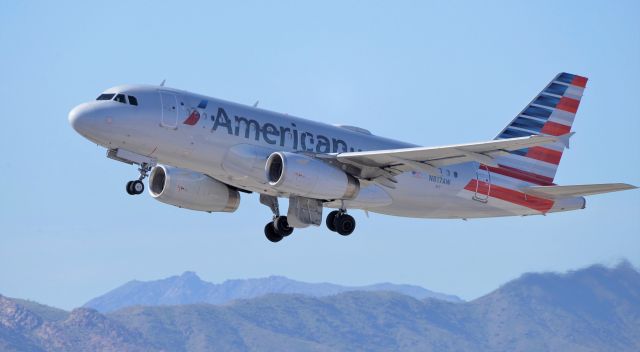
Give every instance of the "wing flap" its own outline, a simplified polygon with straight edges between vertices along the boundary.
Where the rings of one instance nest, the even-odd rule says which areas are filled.
[[[531,186],[520,188],[526,194],[551,199],[571,197],[586,196],[638,188],[635,186],[622,183],[611,183],[609,184],[599,184],[577,185],[555,186]]]

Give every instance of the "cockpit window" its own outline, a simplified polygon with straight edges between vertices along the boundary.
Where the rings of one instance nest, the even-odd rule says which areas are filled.
[[[95,100],[111,100],[113,98],[115,94],[102,94]]]
[[[113,100],[122,103],[127,104],[127,98],[124,94],[120,94],[108,93],[106,94],[102,94],[95,100]],[[137,106],[138,105],[138,101],[136,97],[132,96],[128,96],[128,100],[129,104]]]
[[[115,101],[126,104],[126,99],[124,94],[117,94],[114,99]]]

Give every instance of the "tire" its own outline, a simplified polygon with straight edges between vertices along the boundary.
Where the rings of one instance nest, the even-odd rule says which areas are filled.
[[[133,194],[138,195],[144,192],[144,184],[143,182],[139,180],[134,180],[136,181],[132,181],[131,185],[131,189],[133,193]]]
[[[132,185],[133,181],[129,181],[128,183],[127,181],[126,187],[126,191],[129,195],[133,195],[134,194],[132,190]]]
[[[266,238],[270,241],[274,243],[278,242],[283,239],[283,238],[284,237],[277,233],[273,222],[270,222],[265,225],[264,231]]]
[[[335,221],[336,218],[340,212],[336,210],[337,211],[332,211],[327,215],[326,220],[326,224],[327,228],[331,231],[336,232]]]
[[[278,216],[274,221],[274,225],[275,231],[284,237],[291,235],[293,233],[294,229],[293,227],[289,226],[286,216]]]
[[[352,234],[355,229],[356,225],[355,219],[351,216],[347,214],[343,214],[336,217],[335,222],[334,222],[336,230],[340,235],[345,236]]]

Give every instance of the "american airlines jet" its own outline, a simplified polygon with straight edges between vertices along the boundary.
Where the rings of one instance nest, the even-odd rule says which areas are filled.
[[[159,201],[182,208],[210,212],[232,212],[239,208],[241,193],[259,193],[260,202],[270,208],[274,217],[265,225],[264,232],[269,241],[278,242],[298,228],[321,224],[323,208],[331,208],[325,222],[328,229],[344,236],[350,235],[356,227],[355,219],[346,211],[356,209],[403,217],[460,219],[490,217],[539,215],[585,208],[584,196],[636,188],[627,184],[556,185],[553,178],[572,134],[571,129],[588,78],[561,72],[491,141],[435,147],[423,147],[374,135],[366,129],[347,125],[331,125],[264,110],[255,106],[247,106],[180,90],[159,86],[127,85],[106,89],[96,100],[78,105],[69,114],[69,121],[76,131],[89,140],[107,148],[107,157],[139,167],[140,177],[127,183],[126,190],[131,195],[142,194],[144,187],[143,180],[148,176],[149,194]],[[281,196],[289,199],[286,215],[282,215],[278,200]]]

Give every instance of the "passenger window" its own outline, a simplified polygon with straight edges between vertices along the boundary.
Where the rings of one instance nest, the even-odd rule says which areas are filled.
[[[119,94],[113,99],[116,101],[121,103],[125,103],[126,105],[126,99],[124,95],[123,94]]]
[[[129,102],[132,106],[133,105],[137,106],[138,104],[137,98],[133,96],[128,95],[130,96],[128,96]]]
[[[114,94],[102,94],[95,100],[111,100],[114,96]]]

